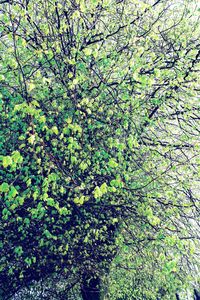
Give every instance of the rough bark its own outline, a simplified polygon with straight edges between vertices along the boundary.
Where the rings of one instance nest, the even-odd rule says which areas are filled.
[[[180,298],[178,294],[176,292],[176,300],[180,300]]]
[[[198,289],[194,289],[194,300],[200,300],[200,292],[198,291],[196,290]]]
[[[100,278],[97,277],[92,275],[93,274],[83,274],[82,279],[81,293],[82,295],[83,300],[101,300],[100,282]]]

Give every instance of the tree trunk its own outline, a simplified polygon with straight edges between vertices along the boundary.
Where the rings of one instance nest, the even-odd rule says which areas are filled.
[[[91,274],[83,274],[82,279],[81,293],[82,295],[83,300],[99,300],[103,299],[101,297],[100,282],[100,278],[96,277]]]
[[[179,300],[180,300],[180,298],[178,294],[176,292],[176,299]]]
[[[194,300],[200,300],[200,294],[195,288],[194,290],[194,297],[195,295]]]

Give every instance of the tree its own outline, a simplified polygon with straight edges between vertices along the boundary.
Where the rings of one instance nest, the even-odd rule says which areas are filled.
[[[8,298],[19,289],[35,280],[45,279],[53,274],[59,274],[66,278],[73,276],[81,282],[83,299],[92,299],[94,289],[100,297],[101,278],[109,271],[111,263],[126,239],[135,249],[142,244],[147,254],[155,244],[158,251],[169,253],[177,258],[177,262],[170,262],[170,274],[174,272],[175,264],[181,268],[182,255],[195,254],[199,238],[198,230],[199,204],[198,192],[199,144],[199,103],[198,99],[199,83],[199,59],[200,55],[199,40],[198,12],[195,2],[181,1],[177,7],[177,1],[107,1],[56,1],[42,0],[32,1],[1,1],[0,25],[2,29],[1,36],[1,126],[2,130],[1,149],[0,191],[2,195],[1,210],[1,230],[0,286],[3,299]]]

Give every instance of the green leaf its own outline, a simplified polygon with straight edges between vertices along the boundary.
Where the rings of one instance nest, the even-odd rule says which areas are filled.
[[[28,83],[27,86],[29,92],[30,92],[36,87],[34,83],[30,82],[32,83]]]
[[[18,197],[18,203],[21,205],[25,204],[24,203],[24,198],[22,197]]]
[[[40,107],[40,104],[35,100],[34,99],[31,103],[32,105],[36,107]]]
[[[9,215],[11,215],[10,211],[6,208],[5,207],[2,211],[3,218],[6,220],[8,219]]]
[[[30,219],[29,218],[25,218],[24,221],[25,224],[28,225],[30,224]]]
[[[1,81],[5,80],[5,76],[2,74],[0,74],[0,81]]]
[[[111,168],[115,168],[119,165],[118,164],[115,159],[110,159],[108,163]]]
[[[85,197],[83,194],[82,196],[74,198],[74,203],[76,203],[78,205],[83,205],[86,200],[87,202],[88,198],[89,197]]]
[[[14,188],[16,187],[12,186],[8,195],[9,199],[11,199],[15,197],[18,193],[18,191]]]
[[[51,129],[54,134],[58,135],[59,133],[57,126],[53,126],[52,129]]]
[[[12,165],[13,161],[11,156],[4,156],[3,159],[3,167],[6,168],[11,165]]]
[[[30,186],[32,181],[30,177],[26,182],[27,187],[29,187]]]
[[[26,257],[24,261],[25,261],[28,266],[29,266],[33,263],[32,262],[31,258],[27,257]]]
[[[101,197],[103,195],[102,192],[98,186],[97,186],[94,191],[93,194],[94,194],[94,198],[97,199]]]
[[[0,191],[5,193],[9,191],[9,187],[8,183],[5,182],[1,184],[0,187]]]
[[[108,184],[104,183],[100,186],[100,192],[103,194],[107,193],[107,185]]]
[[[53,181],[54,183],[56,181],[58,177],[57,174],[53,172],[54,173],[49,174],[49,180]]]
[[[88,48],[86,48],[82,51],[84,52],[86,56],[90,56],[92,53],[92,49]]]
[[[46,200],[48,205],[54,207],[55,206],[55,202],[53,198],[49,198]]]
[[[35,140],[35,135],[31,135],[28,139],[28,142],[33,145]]]
[[[83,162],[80,164],[80,169],[83,171],[87,169],[88,166],[87,163]]]
[[[12,154],[12,158],[15,163],[21,163],[23,159],[19,151],[14,151]]]
[[[15,246],[14,252],[19,256],[21,256],[23,254],[23,250],[22,246],[17,246],[16,248]]]
[[[44,123],[46,122],[46,117],[44,115],[39,118],[39,122]]]
[[[65,207],[63,207],[59,209],[59,212],[60,214],[65,216],[70,214],[70,211]]]

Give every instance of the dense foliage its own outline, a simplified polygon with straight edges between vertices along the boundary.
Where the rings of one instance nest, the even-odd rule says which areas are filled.
[[[199,32],[199,9],[195,1],[147,0],[76,0],[31,0],[7,1],[0,1],[0,99],[1,121],[0,192],[2,196],[0,222],[0,289],[3,299],[7,299],[18,290],[36,280],[46,280],[50,276],[58,274],[66,280],[64,298],[74,284],[79,283],[82,287],[81,291],[84,299],[94,299],[94,288],[96,300],[100,282],[106,282],[111,263],[121,270],[109,279],[111,283],[107,293],[111,300],[126,296],[130,299],[171,299],[184,282],[183,278],[192,281],[189,276],[194,267],[192,260],[197,261],[199,233],[199,140],[200,125],[199,110],[199,69],[200,55]],[[125,289],[117,289],[118,275],[122,281],[127,278]]]

